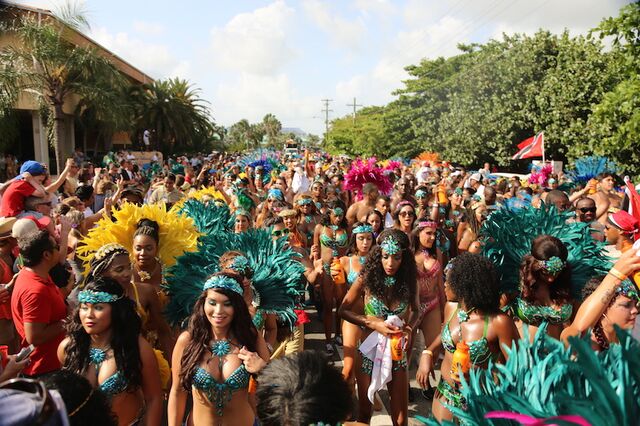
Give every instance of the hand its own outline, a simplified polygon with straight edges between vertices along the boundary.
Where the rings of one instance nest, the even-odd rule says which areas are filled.
[[[257,373],[263,369],[267,364],[256,352],[250,352],[247,348],[243,346],[238,354],[238,358],[242,360],[244,364],[245,368],[248,372],[253,374]]]
[[[435,382],[436,378],[434,368],[433,358],[432,355],[426,354],[424,352],[420,358],[419,366],[416,375],[416,380],[422,389],[426,389],[429,385],[429,376],[431,376]]]
[[[65,169],[69,170],[67,169],[69,169],[75,165],[75,162],[73,158],[69,158],[66,160]]]
[[[71,221],[68,217],[64,216],[61,215],[58,220],[61,226],[61,235],[69,232],[70,231],[72,226]]]
[[[386,337],[390,337],[394,334],[398,333],[401,330],[397,327],[386,324],[383,320],[379,320],[373,324],[373,330],[378,332]]]
[[[315,272],[321,275],[324,273],[323,263],[321,259],[318,259],[313,262]]]
[[[20,372],[30,363],[30,357],[27,357],[23,360],[19,362],[15,362],[16,354],[8,356],[9,360],[1,376],[6,380],[17,377]]]
[[[638,250],[631,248],[622,254],[620,258],[616,262],[614,266],[619,272],[627,276],[632,274],[636,271],[640,270],[640,256],[637,255]]]
[[[0,304],[3,304],[10,300],[10,295],[9,291],[4,284],[0,284]]]
[[[117,187],[117,191],[122,192],[123,188],[124,190],[125,183],[124,178],[121,176],[120,176],[116,183]]]
[[[311,248],[311,258],[314,259],[320,259],[320,251],[318,245],[313,244]]]
[[[109,215],[111,214],[111,210],[113,205],[113,201],[111,197],[107,197],[109,198],[105,198],[104,203],[104,211]]]
[[[102,171],[102,168],[97,167],[95,168],[94,169],[94,173],[95,177],[99,177]]]

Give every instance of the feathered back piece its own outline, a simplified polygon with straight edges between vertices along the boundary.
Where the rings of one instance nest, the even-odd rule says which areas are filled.
[[[589,156],[579,158],[574,161],[574,167],[567,172],[568,177],[574,182],[583,184],[594,178],[600,174],[605,172],[612,173],[618,173],[618,166],[614,161],[602,156]]]
[[[492,213],[485,221],[481,230],[481,238],[483,242],[483,254],[491,260],[497,268],[501,281],[502,291],[508,293],[518,292],[519,286],[519,272],[522,259],[525,255],[530,254],[532,241],[538,236],[544,234],[556,237],[564,243],[568,251],[568,261],[572,269],[572,297],[581,300],[581,290],[589,279],[597,275],[605,275],[610,267],[609,261],[602,253],[603,244],[591,238],[591,229],[584,223],[576,222],[566,223],[572,216],[571,212],[560,212],[553,206],[547,206],[543,204],[541,208],[523,206],[518,209],[503,208]]]
[[[547,183],[549,177],[553,170],[552,164],[547,164],[540,168],[538,167],[534,167],[528,179],[529,183],[533,184],[537,184],[544,187]]]
[[[234,219],[227,205],[221,203],[209,202],[205,203],[196,199],[189,199],[181,205],[180,213],[185,215],[193,220],[196,228],[202,235],[208,235],[232,232]]]
[[[297,318],[293,310],[296,299],[303,290],[302,278],[304,266],[294,258],[297,254],[289,248],[285,248],[285,241],[281,239],[273,241],[269,232],[262,229],[253,229],[240,234],[226,233],[205,236],[200,241],[197,252],[187,253],[178,259],[177,264],[170,269],[167,277],[170,300],[165,312],[170,324],[180,324],[191,314],[193,306],[202,291],[202,287],[208,276],[219,270],[219,257],[227,251],[239,251],[246,255],[254,272],[252,283],[260,310],[270,313],[275,313],[292,328]]]
[[[358,159],[352,162],[352,167],[345,176],[344,187],[347,190],[355,191],[358,200],[362,199],[362,187],[367,183],[375,183],[381,194],[390,194],[393,188],[393,184],[385,174],[385,170],[376,165],[376,158],[372,157],[365,161]]]
[[[263,183],[268,183],[271,179],[272,171],[279,172],[283,170],[283,165],[280,160],[278,153],[272,150],[260,149],[251,152],[243,156],[238,162],[242,169],[247,166],[254,168],[261,166],[265,172],[262,175]]]
[[[590,425],[613,425],[628,426],[637,425],[640,417],[640,346],[627,332],[617,328],[620,344],[612,345],[607,351],[596,353],[591,347],[589,334],[582,338],[570,337],[570,347],[566,349],[562,343],[548,336],[544,325],[538,331],[532,344],[527,336],[519,341],[517,346],[508,349],[509,356],[505,364],[490,364],[488,369],[472,369],[468,379],[461,390],[467,404],[466,410],[450,408],[463,425],[515,425],[520,423],[486,418],[487,413],[501,417],[505,411],[539,419],[567,415],[580,416]],[[576,424],[557,420],[535,424]]]
[[[133,237],[138,221],[144,218],[158,222],[160,238],[158,255],[164,267],[173,266],[176,262],[176,258],[187,252],[196,251],[199,234],[195,227],[192,219],[172,211],[167,212],[164,204],[146,204],[139,206],[129,203],[122,203],[120,210],[113,210],[113,220],[105,217],[99,220],[95,227],[91,229],[78,246],[77,252],[80,259],[84,261],[86,269],[98,249],[110,243],[118,243],[132,253]]]
[[[415,157],[415,160],[421,163],[423,162],[427,162],[431,164],[436,164],[440,161],[439,154],[437,153],[428,152],[424,152]]]

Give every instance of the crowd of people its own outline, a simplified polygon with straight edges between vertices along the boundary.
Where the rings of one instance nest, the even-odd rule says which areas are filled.
[[[387,390],[389,413],[394,426],[409,423],[410,363],[417,364],[416,380],[424,397],[433,400],[431,414],[436,421],[452,420],[468,404],[461,390],[472,369],[489,369],[504,363],[523,339],[533,340],[542,334],[569,345],[577,337],[589,339],[593,352],[604,353],[620,342],[620,329],[632,332],[638,318],[640,271],[640,195],[608,169],[588,178],[543,166],[529,177],[496,175],[489,164],[476,171],[437,160],[357,161],[320,152],[286,155],[275,151],[235,154],[218,152],[166,158],[157,152],[145,162],[128,152],[109,153],[96,164],[78,150],[55,178],[42,163],[26,160],[16,172],[3,163],[8,177],[0,187],[0,424],[123,425],[304,425],[369,424],[379,390]],[[324,353],[304,350],[305,307],[316,308],[324,330]],[[339,347],[344,354],[341,372],[330,363]]]

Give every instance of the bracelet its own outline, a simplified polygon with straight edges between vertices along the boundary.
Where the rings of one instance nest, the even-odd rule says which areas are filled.
[[[426,349],[422,351],[422,354],[426,354],[431,356],[432,358],[433,356],[433,352],[430,350]]]
[[[628,277],[619,271],[614,267],[613,267],[607,272],[617,279],[621,281],[623,281],[627,279]]]

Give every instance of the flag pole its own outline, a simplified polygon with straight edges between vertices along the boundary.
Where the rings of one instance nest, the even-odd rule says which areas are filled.
[[[542,140],[541,143],[542,151],[542,155],[543,167],[546,162],[545,159],[544,138],[544,132],[541,132],[541,136]]]

